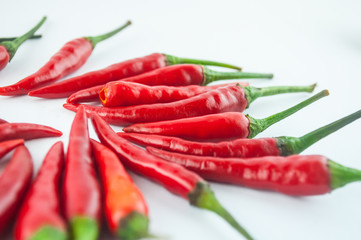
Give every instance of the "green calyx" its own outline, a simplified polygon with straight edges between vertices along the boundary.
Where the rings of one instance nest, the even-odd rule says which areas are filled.
[[[88,217],[82,216],[75,216],[77,217],[73,217],[70,224],[72,236],[72,239],[77,240],[94,240],[98,239],[99,231],[99,227],[98,222],[94,219]]]
[[[330,176],[331,180],[330,185],[333,190],[344,186],[349,183],[357,181],[361,181],[361,171],[356,169],[346,167],[335,162],[331,160],[328,160],[328,165],[330,172]]]
[[[305,92],[313,92],[313,91],[316,86],[316,84],[311,84],[313,85],[301,86],[276,86],[270,87],[258,88],[250,86],[244,87],[245,93],[248,102],[247,109],[251,103],[255,100],[260,97],[269,96],[286,93]]]
[[[104,34],[96,36],[92,36],[84,37],[86,39],[92,44],[93,49],[94,49],[96,45],[100,42],[105,40],[113,36],[128,26],[131,25],[131,21],[129,19],[125,24],[115,29],[114,30]]]
[[[206,182],[198,182],[194,190],[188,194],[188,199],[189,197],[190,204],[198,207],[212,211],[217,214],[225,220],[241,234],[247,239],[253,239],[250,235],[234,218],[217,200],[214,193]]]
[[[213,61],[197,59],[183,58],[177,57],[172,55],[164,54],[162,55],[165,56],[167,65],[184,64],[198,64],[202,65],[215,66],[233,69],[241,71],[242,69],[242,68],[237,66],[225,63]]]
[[[9,54],[10,58],[9,62],[10,61],[11,61],[17,50],[23,42],[32,37],[36,31],[40,28],[45,21],[47,17],[43,17],[41,21],[34,27],[22,36],[18,37],[11,41],[7,41],[1,42],[1,46],[2,44],[7,50]]]
[[[120,239],[125,240],[133,240],[148,237],[149,235],[148,231],[149,225],[149,221],[148,217],[143,214],[140,213],[135,211],[132,211],[124,218],[120,220],[117,231],[117,235]]]
[[[254,79],[258,78],[267,79],[273,79],[273,74],[252,73],[243,72],[237,71],[239,72],[221,72],[215,71],[203,66],[204,81],[204,85],[206,85],[210,83],[218,80],[233,79]]]
[[[246,114],[246,116],[249,120],[249,134],[248,138],[252,138],[272,125],[276,123],[293,114],[301,109],[322,98],[328,95],[330,95],[329,94],[328,90],[323,90],[317,94],[294,106],[281,112],[275,114],[263,119],[255,119]]]
[[[66,232],[60,230],[52,226],[43,226],[37,231],[35,233],[29,240],[50,240],[48,239],[55,240],[65,240],[69,239],[69,238]]]
[[[292,137],[277,137],[277,145],[281,152],[281,155],[285,156],[293,154],[297,154],[303,151],[310,146],[315,143],[338,130],[358,119],[361,117],[361,109],[347,116],[342,118],[322,127],[315,130],[303,136],[298,138]]]

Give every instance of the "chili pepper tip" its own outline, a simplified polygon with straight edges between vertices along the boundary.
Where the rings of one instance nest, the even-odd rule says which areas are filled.
[[[46,240],[50,239],[55,240],[64,240],[68,239],[67,233],[59,230],[59,229],[56,228],[51,226],[46,226],[44,227],[43,227],[34,234],[31,238],[31,240]]]
[[[135,211],[133,211],[130,213],[124,218],[120,221],[117,232],[117,236],[121,239],[126,240],[132,240],[142,238],[149,236],[148,231],[149,221],[148,217],[143,214],[140,213]]]
[[[331,180],[330,185],[333,190],[344,186],[349,183],[357,181],[361,181],[361,171],[353,168],[346,167],[331,160],[328,160],[328,166],[330,170],[330,174]]]
[[[80,240],[95,240],[98,238],[99,232],[99,227],[97,221],[88,217],[83,216],[79,216],[73,218],[70,223],[72,232],[73,239]]]

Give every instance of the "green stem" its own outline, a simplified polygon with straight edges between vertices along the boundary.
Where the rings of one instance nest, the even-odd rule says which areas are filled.
[[[254,239],[250,235],[234,218],[224,207],[220,205],[214,194],[214,193],[206,182],[198,182],[194,190],[188,195],[190,203],[195,206],[212,211],[217,214],[225,220],[248,240]]]
[[[4,38],[0,38],[0,43],[6,41],[12,41],[16,39],[16,37],[2,37]],[[42,37],[42,35],[33,35],[28,39],[38,39]]]
[[[72,233],[72,239],[77,240],[94,240],[98,239],[99,231],[99,227],[97,221],[91,218],[87,217],[79,216],[75,216],[71,221],[70,225]]]
[[[276,86],[270,87],[258,88],[250,86],[244,87],[246,93],[246,97],[248,101],[248,105],[247,107],[255,100],[260,97],[268,96],[285,93],[300,92],[313,92],[313,91],[316,86],[316,84],[311,84],[313,85],[303,86]]]
[[[134,211],[132,211],[125,217],[119,222],[119,225],[117,231],[117,235],[120,239],[127,240],[131,240],[143,238],[149,236],[148,229],[149,224],[149,220],[147,216],[138,212]]]
[[[330,160],[328,160],[328,168],[329,166],[331,180],[330,185],[333,190],[337,188],[343,187],[345,185],[349,183],[357,181],[361,181],[361,171],[356,169],[346,167],[335,162]]]
[[[361,110],[356,112],[322,127],[315,130],[303,136],[298,138],[290,137],[277,137],[278,142],[278,146],[281,151],[281,154],[284,156],[293,154],[297,154],[303,151],[313,144],[349,124],[361,117]]]
[[[44,226],[35,232],[33,236],[28,239],[31,240],[46,240],[50,239],[55,240],[65,240],[69,239],[67,233],[56,228],[56,227],[48,225],[49,226]]]
[[[166,59],[167,65],[184,64],[198,64],[202,65],[215,66],[233,69],[238,70],[242,70],[242,68],[237,66],[225,63],[213,61],[197,59],[183,58],[177,57],[172,55],[164,54],[162,55],[164,55]]]
[[[263,78],[269,78],[269,79],[273,78],[273,74],[252,73],[240,72],[220,72],[212,70],[203,66],[204,80],[204,85],[206,85],[210,83],[218,80],[233,79],[244,79]]]
[[[275,123],[276,123],[293,114],[301,109],[322,98],[328,95],[330,95],[329,94],[328,90],[323,90],[317,94],[294,106],[288,109],[263,119],[255,119],[247,115],[247,119],[248,118],[250,122],[249,127],[249,133],[250,131],[248,138],[252,138],[269,127]]]
[[[47,17],[43,17],[41,21],[34,27],[30,30],[28,32],[12,41],[5,41],[1,43],[7,50],[9,54],[10,58],[10,60],[9,60],[10,62],[20,45],[25,41],[34,35],[34,34],[42,25],[45,22],[46,18]]]
[[[86,39],[91,42],[93,48],[100,42],[109,38],[113,36],[128,26],[131,25],[131,21],[128,20],[125,24],[119,27],[112,31],[101,35],[95,36],[83,37]]]

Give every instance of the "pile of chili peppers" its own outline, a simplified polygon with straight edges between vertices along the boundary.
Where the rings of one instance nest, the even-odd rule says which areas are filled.
[[[158,183],[171,192],[189,201],[191,205],[214,212],[227,222],[246,239],[254,239],[219,202],[206,180],[233,184],[295,196],[304,196],[324,194],[352,182],[361,180],[361,171],[343,166],[321,155],[299,155],[304,149],[361,117],[360,110],[300,137],[253,138],[259,133],[276,123],[329,94],[326,89],[290,108],[262,119],[257,119],[242,113],[255,100],[260,97],[286,93],[313,92],[315,84],[304,86],[277,86],[260,88],[252,87],[246,82],[230,83],[208,86],[213,81],[228,79],[274,78],[272,74],[242,72],[240,67],[222,62],[184,58],[158,53],[117,63],[105,68],[61,81],[55,82],[80,68],[86,61],[96,44],[116,34],[129,25],[129,22],[108,33],[94,37],[79,38],[66,43],[48,62],[35,73],[9,86],[0,87],[0,95],[8,96],[21,95],[44,98],[67,98],[65,108],[76,112],[70,131],[67,151],[65,155],[62,142],[55,143],[48,152],[36,177],[32,182],[33,169],[32,158],[24,142],[30,139],[61,136],[61,132],[48,126],[26,123],[10,123],[0,118],[0,159],[14,150],[11,158],[0,175],[0,237],[13,223],[16,240],[61,239],[98,239],[103,215],[111,232],[121,239],[129,240],[150,237],[148,207],[144,197],[129,175],[127,169]],[[0,70],[4,68],[20,45],[27,39],[37,37],[34,33],[45,21],[45,16],[34,28],[21,37],[10,39],[0,39]],[[88,117],[90,117],[99,141],[89,138]],[[220,72],[212,70],[204,65],[229,68],[234,71]],[[116,133],[109,124],[125,126],[124,132]],[[90,106],[81,102],[94,102]]]

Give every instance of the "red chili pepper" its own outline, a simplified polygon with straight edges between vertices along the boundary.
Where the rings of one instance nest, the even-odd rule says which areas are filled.
[[[86,61],[91,54],[96,45],[100,42],[114,35],[132,23],[129,20],[126,24],[108,33],[93,37],[86,37],[75,39],[66,43],[57,53],[53,55],[49,61],[35,73],[27,77],[12,85],[0,87],[0,95],[8,96],[21,95],[25,95],[30,91],[57,80],[79,69]]]
[[[0,124],[7,123],[8,123],[6,120],[0,119]]]
[[[272,125],[298,111],[323,97],[328,96],[328,91],[325,90],[288,109],[263,119],[256,119],[238,112],[229,112],[182,119],[149,123],[134,124],[130,126],[123,128],[124,132],[155,134],[179,137],[194,140],[203,140],[222,141],[240,138],[252,138]],[[180,111],[186,111],[186,109],[180,109]]]
[[[223,218],[247,239],[253,239],[220,204],[207,183],[200,177],[198,175],[191,172],[176,164],[171,164],[157,157],[151,155],[144,150],[132,144],[126,140],[120,137],[111,129],[109,125],[96,114],[91,115],[93,125],[98,136],[102,143],[104,144],[114,151],[120,158],[126,167],[150,179],[159,183],[172,193],[179,195],[191,202],[189,204],[212,211],[216,213]]]
[[[313,131],[301,137],[284,137],[249,139],[237,139],[233,141],[227,141],[215,143],[213,142],[198,142],[188,141],[180,138],[148,134],[126,133],[118,133],[118,135],[137,144],[144,146],[150,146],[169,151],[193,155],[221,157],[238,157],[243,158],[267,156],[284,156],[294,154],[298,154],[316,142],[361,117],[361,110],[360,110],[352,114],[327,125]]]
[[[108,107],[127,106],[147,104],[160,103],[164,103],[173,102],[181,100],[195,96],[200,94],[205,93],[218,88],[228,86],[234,85],[237,83],[228,83],[220,85],[212,86],[204,86],[192,85],[180,87],[163,86],[149,86],[142,84],[123,81],[116,81],[118,82],[107,83],[104,87],[100,92],[99,97],[103,106]],[[244,85],[245,84],[240,83],[241,86],[248,86],[248,84]]]
[[[64,202],[65,215],[70,225],[72,235],[74,239],[86,239],[90,240],[98,238],[100,223],[101,208],[100,203],[100,190],[91,156],[91,149],[88,130],[87,119],[83,108],[80,108],[75,117],[72,125],[69,140],[68,149],[66,157],[65,167],[64,182],[62,191]]]
[[[137,239],[149,236],[148,235],[148,209],[142,194],[138,188],[133,182],[131,178],[124,168],[116,154],[108,148],[101,144],[93,140],[91,140],[92,149],[102,182],[104,194],[105,214],[110,230],[121,239]]]
[[[266,96],[286,92],[291,92],[304,91],[309,92],[314,89],[314,85],[309,86],[277,87],[260,88],[248,87],[243,87],[235,85],[218,88],[202,94],[186,99],[174,102],[133,106],[128,107],[108,108],[84,105],[87,112],[96,112],[108,122],[119,125],[124,125],[134,123],[154,122],[159,121],[186,118],[224,112],[241,112],[254,100],[261,96]],[[74,111],[77,109],[78,105],[64,104],[63,106],[68,109]]]
[[[1,142],[0,143],[0,159],[13,149],[18,146],[24,144],[24,140],[22,139],[14,139],[16,140],[12,140]]]
[[[13,217],[14,218],[20,204],[24,197],[29,186],[30,186],[33,173],[33,165],[31,156],[29,152],[25,146],[20,146],[16,148],[10,161],[3,171],[0,175],[0,233],[2,233],[12,221]]]
[[[64,155],[62,142],[57,142],[52,147],[47,154],[37,175],[37,176],[29,190],[16,221],[15,232],[15,240],[43,239],[62,240],[67,239],[66,221],[62,217],[60,211],[59,189],[64,163]]]
[[[70,95],[66,101],[71,104],[83,102],[92,102],[99,101],[99,94],[102,89],[103,89],[104,85],[99,85],[81,90],[80,90]]]
[[[139,66],[136,71],[127,69],[131,66],[133,69],[134,60],[130,61],[130,63],[122,64],[124,68],[121,69],[121,74],[117,74],[118,78],[113,78],[113,72],[108,73],[108,70],[100,70],[105,72],[106,75],[112,74],[112,78],[105,77],[100,79],[98,76],[104,74],[96,72],[88,73],[87,77],[80,76],[76,78],[67,80],[59,83],[30,92],[29,96],[48,98],[53,98],[66,97],[79,90],[121,79],[124,81],[134,82],[152,86],[157,85],[182,86],[189,85],[200,85],[223,79],[233,79],[256,78],[272,78],[274,74],[266,74],[238,72],[217,72],[200,65],[190,64],[185,64],[165,67],[166,62],[163,63],[160,69],[154,69],[160,67],[153,66],[154,63],[151,61],[154,71],[149,72],[142,69],[143,67],[142,61],[138,59],[137,62]],[[142,73],[144,73],[138,76],[133,76]]]
[[[206,179],[215,181],[235,184],[258,189],[276,191],[288,195],[299,196],[318,195],[328,193],[333,190],[355,181],[361,181],[361,171],[345,167],[336,163],[321,155],[310,155],[306,156],[298,155],[293,155],[285,157],[277,156],[272,156],[253,158],[223,158],[196,156],[169,152],[150,147],[146,149],[154,155],[162,158],[171,162],[179,164],[199,174]]]
[[[23,42],[32,37],[36,31],[40,28],[45,21],[47,17],[43,17],[41,21],[34,27],[33,28],[23,35],[12,40],[11,39],[7,39],[0,42],[0,72],[9,63],[14,56],[17,50]]]
[[[62,135],[62,132],[53,128],[43,125],[27,123],[2,123],[4,124],[0,124],[0,141],[21,138],[25,140],[48,137],[57,137]]]

